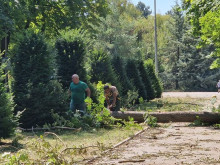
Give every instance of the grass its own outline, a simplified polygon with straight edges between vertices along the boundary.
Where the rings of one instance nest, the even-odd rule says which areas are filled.
[[[156,112],[158,111],[162,112],[179,111],[201,111],[204,106],[204,102],[209,100],[207,99],[203,99],[199,98],[199,99],[187,97],[185,98],[162,98],[151,100],[152,101],[141,103],[143,104],[133,106],[130,110],[145,111],[152,111]]]
[[[141,129],[136,126],[131,126],[130,128],[124,127],[118,128],[118,127],[110,129],[93,129],[89,131],[81,131],[77,132],[69,131],[65,131],[54,134],[50,134],[45,136],[43,132],[39,132],[35,134],[31,133],[19,133],[19,136],[22,137],[18,142],[16,148],[11,145],[13,139],[6,139],[1,142],[5,145],[0,145],[0,154],[7,152],[9,152],[11,156],[17,154],[21,152],[24,153],[28,153],[28,160],[34,160],[34,162],[38,162],[47,159],[43,156],[47,155],[45,154],[50,155],[51,153],[55,154],[59,153],[61,158],[70,161],[80,161],[85,159],[89,159],[95,156],[101,155],[103,151],[109,149],[123,140],[133,135]],[[67,147],[69,150],[64,151]],[[0,164],[2,163],[0,157]]]

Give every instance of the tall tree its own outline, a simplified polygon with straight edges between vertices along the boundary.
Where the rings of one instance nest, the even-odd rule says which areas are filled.
[[[132,80],[133,85],[136,89],[137,90],[138,90],[139,97],[142,97],[145,101],[147,98],[147,92],[143,83],[142,79],[140,75],[140,73],[137,67],[137,63],[134,60],[130,59],[129,59],[126,64],[126,71],[127,75],[130,80],[131,82]]]
[[[14,105],[13,101],[12,96],[11,94],[7,92],[4,82],[3,83],[4,77],[3,68],[4,64],[0,64],[0,139],[10,137],[14,132],[15,128],[17,125],[14,115],[13,116]]]
[[[16,111],[23,111],[20,121],[22,123],[21,127],[30,127],[38,125],[41,126],[46,123],[50,123],[54,121],[51,116],[51,110],[57,113],[65,111],[67,109],[66,104],[66,98],[64,93],[60,85],[57,81],[51,79],[53,76],[53,59],[52,54],[49,50],[48,46],[45,41],[43,36],[39,34],[36,34],[31,31],[26,31],[28,32],[24,32],[24,36],[19,39],[17,45],[14,50],[14,54],[16,54],[12,58],[14,69],[13,68],[14,83],[13,87],[14,91],[16,107]]]
[[[194,35],[201,36],[203,43],[200,45],[213,45],[215,46],[215,50],[213,51],[212,55],[217,58],[213,63],[210,68],[216,68],[220,67],[220,37],[219,39],[220,33],[220,1],[218,0],[184,0],[185,7],[187,11],[187,15],[190,20],[192,27]]]
[[[112,85],[116,86],[120,93],[121,91],[121,85],[115,72],[112,67],[110,57],[104,52],[100,50],[96,50],[92,52],[91,57],[91,81],[95,83],[98,83],[98,81],[102,81],[104,83],[109,83]]]
[[[117,75],[122,87],[122,96],[128,95],[127,94],[130,89],[131,91],[135,89],[134,88],[131,81],[129,79],[126,73],[125,67],[125,63],[123,59],[121,57],[117,56],[115,56],[112,60],[112,65]]]
[[[150,10],[150,6],[146,6],[143,2],[139,1],[136,7],[136,8],[142,12],[142,17],[143,15],[146,19],[148,16],[149,15],[153,12]]]
[[[85,68],[85,64],[86,46],[84,40],[85,37],[83,33],[82,33],[78,30],[71,30],[69,31],[63,31],[61,37],[57,40],[55,45],[58,53],[57,56],[58,75],[62,84],[65,89],[69,88],[71,77],[74,74],[78,74],[81,80],[85,82],[89,82],[87,80],[87,74]]]
[[[208,67],[206,66],[210,66],[213,60],[211,57],[207,58],[207,54],[211,54],[209,53],[214,49],[213,46],[207,46],[202,48],[198,48],[196,47],[201,41],[202,40],[194,36],[188,31],[186,31],[183,36],[182,39],[182,52],[180,58],[180,70],[179,75],[180,81],[179,81],[181,89],[187,91],[215,91],[216,82],[219,78],[220,74],[220,70],[218,69],[212,70]],[[188,24],[188,29],[190,29],[190,27]]]
[[[179,89],[179,74],[180,70],[179,70],[181,50],[182,41],[182,37],[184,32],[184,17],[183,12],[179,4],[176,4],[172,9],[170,13],[172,19],[169,23],[169,28],[171,36],[170,37],[168,40],[167,47],[165,50],[166,64],[166,74],[169,80],[168,83],[173,82],[175,83],[173,84],[175,89]]]
[[[138,69],[140,73],[140,75],[142,79],[144,85],[147,92],[147,100],[151,100],[155,98],[155,92],[153,86],[152,86],[150,78],[144,65],[144,62],[142,61],[138,61]]]

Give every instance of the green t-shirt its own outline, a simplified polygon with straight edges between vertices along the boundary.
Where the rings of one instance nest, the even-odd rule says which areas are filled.
[[[87,84],[81,81],[80,80],[78,84],[74,84],[72,81],[70,85],[71,96],[71,100],[72,100],[74,104],[80,104],[84,102],[85,98],[85,91],[88,87]]]

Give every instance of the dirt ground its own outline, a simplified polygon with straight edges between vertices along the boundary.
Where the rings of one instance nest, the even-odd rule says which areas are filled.
[[[220,164],[220,130],[212,127],[190,127],[188,123],[166,123],[157,128],[149,128],[137,136],[123,144],[119,146],[104,156],[92,162],[91,164],[103,164],[101,165],[117,164],[134,165],[132,164],[149,165],[173,165],[177,164],[198,165],[208,165],[206,164],[215,165]],[[220,95],[216,92],[195,92],[191,93],[171,92],[163,93],[163,97],[175,97],[210,98],[210,100],[213,96],[217,98],[216,103],[217,105],[219,103]]]
[[[220,104],[220,93],[216,92],[164,92],[162,95],[163,98],[167,98],[171,97],[182,98],[186,97],[191,98],[195,98],[200,99],[200,98],[205,100],[207,100],[203,102],[203,109],[200,111],[205,111],[209,112],[212,111],[212,107],[218,108]]]

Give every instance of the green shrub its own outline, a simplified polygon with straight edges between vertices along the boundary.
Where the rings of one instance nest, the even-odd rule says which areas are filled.
[[[145,60],[144,65],[146,68],[148,76],[151,82],[152,87],[154,90],[155,96],[156,98],[160,98],[162,94],[162,84],[159,79],[155,72],[154,65],[153,66],[153,61],[154,60],[150,59],[146,61]]]
[[[126,71],[128,78],[132,81],[133,85],[136,89],[137,90],[138,90],[139,97],[141,97],[145,100],[147,99],[147,95],[145,87],[141,78],[140,73],[137,68],[136,62],[135,61],[130,59],[130,60],[127,61],[126,67]]]
[[[131,91],[135,89],[134,88],[132,84],[132,83],[127,76],[125,68],[125,64],[123,60],[123,59],[118,56],[115,56],[112,60],[112,65],[117,75],[122,87],[122,96],[126,96],[129,90]]]
[[[12,98],[12,96],[9,92],[8,94],[5,87],[4,80],[5,76],[3,72],[3,65],[4,64],[0,65],[0,141],[2,137],[3,138],[6,138],[11,136],[14,132],[15,128],[17,125],[14,115],[13,116],[14,104]]]
[[[70,30],[68,31],[62,31],[61,34],[61,38],[59,38],[56,42],[55,46],[57,51],[57,57],[58,77],[63,86],[64,89],[68,89],[70,85],[71,81],[71,76],[74,74],[78,74],[81,80],[87,83],[91,91],[91,96],[95,101],[96,99],[96,95],[94,87],[92,85],[89,80],[87,72],[85,68],[85,63],[86,49],[85,40],[86,36],[78,30]]]
[[[53,75],[53,58],[51,53],[48,48],[43,36],[35,33],[31,31],[27,31],[18,41],[17,46],[14,50],[14,56],[12,57],[13,65],[13,70],[14,82],[13,86],[15,98],[16,108],[16,112],[25,110],[24,111],[21,116],[20,120],[21,126],[26,128],[38,125],[40,126],[45,123],[49,123],[53,122],[51,115],[51,109],[58,113],[64,111],[66,111],[67,107],[66,102],[67,97],[64,93],[62,89],[61,84],[54,80],[50,80]]]
[[[102,51],[98,51],[96,50],[92,52],[91,57],[91,81],[94,83],[98,83],[98,81],[102,81],[104,83],[109,83],[113,85],[114,86],[116,86],[120,94],[121,92],[121,85],[116,74],[113,69],[110,59],[107,54]]]
[[[145,88],[147,92],[147,100],[151,100],[155,98],[155,95],[154,90],[151,83],[150,79],[148,75],[145,66],[144,68],[144,64],[143,61],[139,61],[138,64],[138,69],[140,73],[140,75],[143,81]]]

